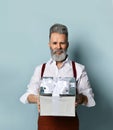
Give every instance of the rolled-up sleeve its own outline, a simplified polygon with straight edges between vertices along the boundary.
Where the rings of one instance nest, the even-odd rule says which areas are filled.
[[[90,107],[95,106],[96,102],[95,104],[94,95],[94,94],[90,85],[89,79],[88,78],[87,73],[84,66],[82,66],[81,72],[81,76],[80,74],[78,80],[77,84],[77,88],[79,95],[81,93],[86,96],[87,96],[88,100],[88,102],[86,106]]]
[[[40,74],[40,70],[41,66],[40,66],[36,67],[36,68],[32,77],[30,81],[30,82],[27,87],[27,91],[20,97],[20,101],[25,104],[28,103],[28,99],[27,101],[28,95],[32,94],[37,95],[38,94],[38,90],[40,85],[40,78],[41,78]]]

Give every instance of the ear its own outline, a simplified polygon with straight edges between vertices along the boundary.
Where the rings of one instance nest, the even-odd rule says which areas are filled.
[[[69,46],[69,42],[67,42],[67,49]]]
[[[50,41],[48,44],[49,48],[50,46]]]

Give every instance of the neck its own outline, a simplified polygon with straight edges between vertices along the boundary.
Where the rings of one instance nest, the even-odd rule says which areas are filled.
[[[59,68],[63,67],[62,66],[63,61],[56,61],[56,66]]]

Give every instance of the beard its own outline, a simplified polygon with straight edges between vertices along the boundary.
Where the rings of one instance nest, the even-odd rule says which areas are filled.
[[[67,53],[66,54],[67,50],[60,49],[56,49],[54,50],[50,49],[51,51],[51,56],[53,60],[58,61],[64,61],[66,59]],[[55,54],[57,53],[62,53],[60,54]]]

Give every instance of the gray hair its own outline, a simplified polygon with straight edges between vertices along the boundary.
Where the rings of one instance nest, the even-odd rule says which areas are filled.
[[[67,38],[68,41],[68,30],[66,26],[62,24],[55,24],[50,27],[49,36],[49,40],[50,38],[52,33],[56,33],[54,32],[61,34],[65,34]]]

